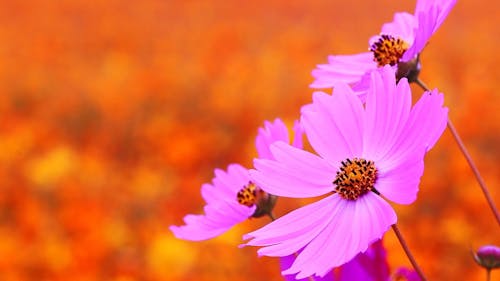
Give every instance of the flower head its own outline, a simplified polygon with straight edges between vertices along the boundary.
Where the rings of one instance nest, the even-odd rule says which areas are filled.
[[[260,229],[245,235],[244,239],[251,239],[246,245],[263,246],[257,253],[269,256],[285,256],[301,250],[295,262],[283,274],[297,274],[297,279],[312,275],[322,276],[332,269],[346,263],[358,254],[367,250],[370,244],[381,237],[396,220],[396,213],[385,199],[402,204],[411,204],[416,198],[419,183],[424,167],[423,161],[425,153],[433,146],[444,130],[447,118],[447,109],[443,107],[443,95],[436,90],[425,93],[412,108],[411,93],[407,79],[401,79],[397,85],[393,70],[388,66],[370,74],[370,85],[365,106],[348,85],[339,83],[332,95],[319,92],[313,94],[313,103],[302,107],[301,119],[307,138],[317,154],[308,152],[278,141],[270,146],[274,159],[258,159],[254,161],[255,170],[250,171],[253,180],[267,192],[280,196],[300,198],[327,195],[320,200],[293,211]]]
[[[492,245],[487,245],[479,248],[475,254],[474,252],[474,258],[477,263],[481,266],[489,270],[493,269],[500,268],[500,248],[496,246]]]
[[[456,2],[456,0],[417,0],[414,14],[403,12],[395,14],[392,22],[383,25],[380,34],[369,39],[369,52],[352,55],[337,55],[328,57],[328,64],[319,64],[312,74],[316,80],[310,86],[314,88],[330,88],[335,86],[338,82],[351,84],[356,93],[364,97],[369,83],[369,72],[385,65],[390,65],[395,71],[397,78],[408,77],[410,81],[417,76],[420,70],[419,55],[432,35],[436,32]]]
[[[170,229],[177,238],[188,240],[196,241],[209,239],[217,236],[227,231],[233,226],[251,217],[260,217],[270,213],[276,201],[276,197],[263,191],[260,186],[256,184],[251,180],[248,169],[238,164],[230,164],[226,171],[219,169],[215,169],[215,176],[211,184],[202,184],[201,191],[202,196],[206,202],[204,209],[204,215],[188,215],[184,217],[185,226],[170,226]],[[288,130],[285,125],[280,119],[276,119],[273,123],[265,122],[264,128],[259,128],[259,133],[256,139],[256,146],[260,157],[266,159],[272,159],[272,155],[269,151],[269,145],[276,141],[284,141],[289,142]],[[295,139],[293,143],[296,147],[302,147],[302,128],[297,121],[294,128],[295,132]]]

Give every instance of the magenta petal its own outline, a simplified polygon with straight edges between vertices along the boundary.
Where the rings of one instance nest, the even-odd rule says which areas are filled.
[[[293,265],[282,274],[291,274],[298,273],[296,278],[303,278],[314,274],[319,276],[323,276],[333,268],[341,265],[349,261],[360,252],[364,252],[373,241],[380,239],[390,226],[396,222],[396,214],[390,205],[381,198],[373,193],[367,193],[366,195],[359,198],[355,201],[351,201],[345,200],[339,197],[335,197],[336,202],[333,202],[335,209],[330,211],[335,214],[325,228],[301,251]]]
[[[258,136],[256,138],[256,147],[258,154],[259,158],[266,159],[272,159],[272,155],[269,149],[270,145],[276,141],[280,140],[282,141],[289,142],[288,130],[285,124],[278,118],[272,123],[266,120],[263,128],[259,128],[258,132]]]
[[[411,45],[413,43],[414,33],[414,29],[416,28],[417,24],[416,18],[411,14],[404,12],[396,13],[395,12],[394,17],[392,22],[384,24],[382,27],[380,34],[384,34],[391,35],[395,37],[398,37],[402,39],[406,42]],[[370,46],[377,40],[378,40],[378,36],[374,36],[369,40]]]
[[[232,164],[228,166],[227,172],[219,169],[215,169],[215,177],[211,184],[206,184],[202,185],[202,195],[208,204],[204,208],[204,215],[188,215],[184,217],[185,226],[171,226],[170,229],[177,238],[196,241],[209,239],[219,235],[228,230],[234,225],[245,220],[253,214],[255,210],[255,206],[249,207],[239,204],[236,196],[238,191],[250,182],[250,176],[248,170],[237,164]]]
[[[425,13],[422,12],[417,15],[418,19],[418,24],[415,30],[414,40],[409,49],[405,53],[402,58],[402,61],[407,61],[411,60],[417,56],[423,49],[427,44],[431,36],[433,35],[437,21],[438,11],[435,6],[429,10]]]
[[[433,32],[437,30],[446,18],[451,10],[454,6],[458,0],[438,0],[440,1],[432,0],[417,0],[416,6],[414,14],[418,16],[421,13],[428,14],[432,7],[435,6],[438,13],[436,17],[436,23]]]
[[[227,231],[228,229],[224,227],[220,228],[212,228],[206,225],[206,223],[204,220],[204,216],[200,215],[196,216],[190,215],[193,216],[191,220],[191,224],[180,226],[170,226],[169,229],[173,232],[174,236],[180,239],[188,240],[193,241],[200,241],[210,239],[219,235]]]
[[[288,256],[282,257],[280,259],[280,267],[282,271],[287,269],[291,266],[294,261],[297,255],[293,254]],[[330,271],[328,274],[322,277],[314,276],[312,280],[317,281],[333,281],[337,280],[333,271]],[[310,281],[311,279],[310,277],[300,279],[296,279],[296,275],[285,275],[283,276],[285,281]],[[359,280],[363,280],[361,279],[356,279]],[[347,279],[344,280],[347,281]]]
[[[336,168],[330,165],[320,157],[282,142],[276,142],[271,147],[272,153],[276,161],[264,159],[254,159],[254,165],[257,170],[251,170],[250,175],[257,185],[267,192],[275,195],[289,197],[312,197],[322,195],[333,190],[332,178],[334,178],[336,172]]]
[[[255,231],[244,235],[243,239],[252,239],[245,244],[251,246],[267,246],[258,251],[259,255],[274,256],[286,256],[295,253],[302,248],[313,239],[322,231],[331,220],[338,208],[338,201],[340,200],[336,194],[325,198],[319,201],[295,210]]]
[[[367,94],[366,110],[366,114],[363,138],[363,156],[370,160],[377,162],[391,149],[405,125],[409,115],[411,107],[411,92],[407,80],[402,78],[396,87],[396,83],[394,69],[387,66],[378,71],[371,72],[371,81],[370,90]]]
[[[442,134],[446,126],[448,113],[448,109],[443,106],[444,95],[435,90],[431,92],[425,92],[417,103],[413,107],[405,126],[390,152],[389,151],[383,161],[394,162],[395,158],[405,158],[407,154],[425,152],[431,149]]]
[[[301,124],[300,125],[300,121],[296,120],[294,123],[293,129],[294,133],[294,138],[292,144],[295,147],[302,149],[303,147],[303,140],[304,130]]]
[[[423,163],[424,149],[419,153],[410,154],[406,159],[397,159],[393,165],[389,167],[379,166],[379,175],[375,184],[375,187],[383,196],[392,201],[401,204],[409,204],[415,201],[418,193],[420,180],[424,170],[424,161]],[[389,162],[383,162],[383,164],[387,164]]]
[[[359,156],[362,151],[362,136],[364,112],[361,102],[352,92],[348,86],[344,84],[338,84],[332,96],[321,92],[315,92],[313,95],[313,105],[302,108],[301,122],[303,125],[308,139],[315,151],[320,155],[331,163],[337,165],[347,157]]]
[[[361,76],[365,74],[366,72],[377,68],[376,64],[373,60],[373,54],[369,52],[352,55],[345,55],[329,56],[328,60],[329,60],[328,64],[324,64],[318,65],[316,69],[312,71],[312,75],[316,80],[309,86],[313,88],[330,88],[334,86],[338,83],[348,83],[346,84],[354,83],[360,80]]]

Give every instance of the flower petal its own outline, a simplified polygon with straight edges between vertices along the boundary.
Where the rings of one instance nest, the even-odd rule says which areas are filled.
[[[416,19],[413,15],[406,12],[401,12],[399,13],[395,13],[394,17],[392,22],[384,24],[382,27],[380,34],[385,34],[400,38],[410,45],[413,44],[414,34],[414,30],[417,25]],[[377,41],[379,36],[374,36],[369,40],[370,46]]]
[[[409,204],[415,201],[418,193],[420,180],[424,170],[424,164],[423,159],[425,150],[423,150],[419,153],[408,154],[407,158],[394,160],[395,163],[381,162],[389,166],[378,166],[379,173],[375,183],[375,187],[383,196],[392,201],[401,204]]]
[[[294,147],[283,142],[279,141],[271,145],[271,150],[275,160],[261,159],[255,159],[254,164],[255,170],[250,170],[250,175],[260,188],[267,192],[278,196],[293,197],[297,197],[301,198],[318,196],[332,191],[334,187],[332,183],[336,173],[336,169],[319,157],[311,153]]]
[[[312,75],[316,80],[309,86],[312,88],[330,88],[334,86],[338,83],[345,83],[349,84],[359,81],[362,75],[371,70],[376,69],[377,65],[373,60],[373,54],[368,52],[352,55],[343,55],[329,56],[328,60],[328,64],[319,64],[316,69],[312,71]]]
[[[406,79],[401,79],[397,86],[396,83],[394,69],[387,66],[378,71],[371,72],[371,81],[370,90],[367,94],[366,111],[366,115],[363,136],[363,156],[370,160],[375,161],[376,166],[378,160],[382,158],[392,147],[400,134],[405,125],[409,115],[411,107],[411,91]]]
[[[456,0],[444,0],[440,1],[430,0],[418,0],[415,11],[415,17],[418,19],[415,28],[414,34],[415,39],[414,42],[404,55],[402,59],[404,61],[408,61],[412,59],[423,50],[430,38],[437,30],[441,25],[449,13],[456,3]]]
[[[257,151],[260,158],[265,159],[272,159],[272,155],[269,149],[270,145],[276,141],[280,140],[287,142],[289,141],[288,130],[286,126],[280,118],[276,118],[273,123],[269,122],[270,121],[265,121],[264,126],[258,129],[258,135],[255,142]]]
[[[431,92],[425,92],[417,103],[412,108],[408,119],[405,125],[390,151],[386,155],[381,161],[385,161],[395,163],[397,158],[401,159],[405,159],[407,154],[418,153],[422,153],[431,149],[442,134],[446,126],[448,113],[448,109],[443,106],[444,96],[435,89]]]
[[[216,205],[209,205],[205,206],[204,210],[206,214],[204,215],[188,215],[184,217],[185,225],[181,226],[170,226],[170,229],[177,238],[194,241],[199,241],[213,238],[227,231],[234,225],[247,219],[255,210],[255,206],[251,207],[248,207],[241,205],[241,207],[230,204],[227,202],[221,202]]]
[[[333,197],[337,200],[333,204],[335,208],[331,211],[334,215],[325,228],[310,242],[306,246],[299,254],[293,265],[288,270],[281,272],[284,274],[291,274],[298,273],[296,278],[302,278],[315,274],[319,276],[323,276],[333,268],[341,265],[347,262],[356,256],[359,252],[364,252],[373,241],[380,239],[390,226],[395,223],[397,219],[394,211],[388,203],[377,195],[373,193],[367,193],[366,195],[359,198],[355,201],[351,201],[345,200],[339,197]]]
[[[213,184],[204,184],[201,189],[201,193],[207,204],[204,208],[205,215],[188,215],[184,217],[185,226],[171,226],[170,229],[177,238],[196,241],[208,239],[212,238],[221,234],[229,229],[234,225],[245,220],[253,214],[256,208],[255,206],[249,207],[239,204],[237,200],[237,192],[249,182],[250,178],[248,170],[237,164],[232,164],[228,166],[227,172],[219,169],[214,170],[215,176],[213,180]]]
[[[316,152],[332,164],[337,165],[348,157],[359,156],[362,151],[362,136],[364,113],[363,107],[360,100],[355,96],[350,88],[345,84],[338,84],[333,95],[328,95],[321,92],[315,92],[313,95],[313,104],[302,109],[301,123],[303,124],[307,137],[312,146]]]
[[[339,196],[335,194],[295,210],[285,215],[257,230],[243,236],[243,239],[252,239],[245,244],[251,246],[268,246],[258,250],[259,255],[274,256],[286,256],[295,253],[301,249],[321,232],[333,217],[338,206]]]

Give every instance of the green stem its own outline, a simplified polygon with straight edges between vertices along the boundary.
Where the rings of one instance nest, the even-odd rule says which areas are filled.
[[[500,225],[500,213],[496,207],[494,202],[484,181],[480,174],[480,173],[471,156],[467,150],[464,144],[449,117],[447,121],[447,126],[450,132],[455,140],[466,160],[468,164],[476,178],[482,191],[482,192],[486,199],[488,204],[496,219],[498,224]],[[429,91],[429,88],[420,80],[416,78],[415,83],[418,85],[425,91]]]

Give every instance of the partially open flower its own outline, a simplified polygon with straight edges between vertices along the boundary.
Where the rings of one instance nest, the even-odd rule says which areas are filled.
[[[500,248],[496,246],[492,245],[487,245],[479,248],[475,254],[474,252],[474,258],[477,263],[481,266],[489,270],[493,269],[500,268]]]
[[[276,201],[277,197],[266,192],[250,178],[249,170],[238,164],[230,164],[226,171],[219,169],[215,169],[215,176],[211,183],[202,184],[201,192],[202,196],[206,202],[204,209],[205,215],[188,215],[184,217],[185,225],[179,226],[170,226],[170,229],[177,238],[188,240],[196,241],[209,239],[217,236],[227,231],[233,226],[251,217],[260,217],[266,215],[270,215]],[[259,156],[263,159],[272,159],[272,155],[269,151],[269,146],[276,141],[281,141],[290,142],[289,138],[288,129],[280,119],[276,119],[273,123],[266,121],[264,128],[259,128],[259,133],[256,139],[256,145]],[[295,132],[295,139],[292,144],[296,147],[302,148],[302,128],[297,121],[294,128]]]
[[[363,98],[369,83],[369,77],[366,73],[389,64],[393,68],[398,80],[405,77],[411,82],[415,81],[420,71],[419,55],[432,35],[436,32],[456,2],[456,0],[418,0],[416,6],[414,14],[404,12],[396,13],[392,22],[384,24],[379,35],[373,36],[369,41],[369,52],[352,55],[333,55],[328,57],[328,64],[319,64],[312,74],[316,80],[310,86],[314,88],[330,88],[341,82],[350,84],[356,93]]]

